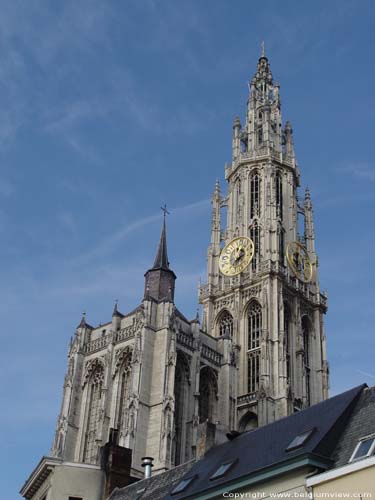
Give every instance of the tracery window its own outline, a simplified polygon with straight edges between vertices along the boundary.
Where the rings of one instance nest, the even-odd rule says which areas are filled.
[[[224,311],[221,315],[219,321],[219,335],[222,336],[227,336],[232,337],[233,335],[233,318],[231,314],[227,311]]]
[[[250,230],[250,237],[254,244],[254,255],[252,261],[252,268],[254,271],[258,269],[258,267],[260,260],[260,229],[259,225],[257,221],[255,221],[251,227]]]
[[[258,117],[257,137],[258,145],[261,145],[263,142],[263,125],[262,120],[263,122],[263,116],[261,112],[259,112]]]
[[[120,370],[119,381],[118,403],[117,420],[117,428],[121,430],[124,426],[126,420],[127,404],[130,392],[131,378],[131,356],[129,355],[125,357]]]
[[[281,225],[280,225],[278,229],[278,233],[279,253],[279,261],[282,265],[284,263],[285,249],[285,232]]]
[[[262,125],[258,127],[258,143],[260,146],[263,142],[263,129]]]
[[[199,394],[199,421],[204,422],[206,421],[213,422],[216,415],[217,393],[218,389],[217,384],[217,377],[214,372],[210,367],[203,367],[200,373]]]
[[[254,392],[258,390],[259,386],[259,372],[260,358],[260,354],[259,350],[252,352],[248,353],[248,393]]]
[[[187,395],[189,380],[189,367],[186,358],[179,352],[177,356],[177,360],[175,373],[174,390],[175,403],[174,422],[174,445],[173,456],[174,466],[184,462],[183,449],[183,443],[186,432]]]
[[[96,441],[98,428],[99,427],[102,396],[102,386],[104,379],[104,371],[102,365],[97,365],[94,372],[91,375],[88,387],[88,405],[86,425],[85,440],[83,458],[83,462],[92,464],[96,464],[98,460],[98,445]]]
[[[261,323],[261,307],[259,303],[253,302],[249,309],[248,314],[248,350],[256,349],[260,347]]]
[[[256,172],[251,175],[250,180],[250,217],[252,218],[256,216],[259,216],[260,212],[260,199],[261,179],[259,174],[260,173]]]
[[[254,301],[250,306],[248,312],[248,335],[247,358],[247,382],[248,392],[256,392],[259,388],[260,358],[260,342],[262,322],[262,312],[260,304]]]
[[[284,341],[285,345],[286,365],[286,373],[287,381],[290,382],[291,378],[291,341],[290,334],[291,336],[290,327],[291,320],[290,315],[290,310],[288,305],[284,303]]]
[[[283,198],[282,181],[282,177],[280,172],[277,172],[275,178],[275,186],[276,204],[277,216],[281,218],[283,217]]]
[[[306,395],[306,401],[309,406],[311,397],[310,378],[310,333],[309,320],[305,315],[302,319],[302,326],[303,346],[304,354],[303,358],[304,362],[305,387]]]

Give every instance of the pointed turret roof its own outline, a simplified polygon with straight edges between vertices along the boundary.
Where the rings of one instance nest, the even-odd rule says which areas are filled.
[[[152,269],[165,269],[169,270],[169,264],[167,252],[166,228],[165,214],[164,215],[163,224],[157,252],[154,263]]]
[[[77,325],[77,329],[82,328],[86,328],[93,329],[93,327],[86,322],[86,312],[84,312],[83,311],[81,320],[78,326]]]
[[[124,315],[118,311],[118,303],[117,299],[116,299],[112,315],[112,317],[124,317]]]
[[[152,267],[145,274],[145,291],[144,298],[152,298],[157,301],[164,300],[169,300],[173,301],[176,276],[169,266],[167,251],[166,228],[166,222],[165,217],[167,212],[166,207],[162,207],[164,214],[162,229],[158,247],[154,263]]]

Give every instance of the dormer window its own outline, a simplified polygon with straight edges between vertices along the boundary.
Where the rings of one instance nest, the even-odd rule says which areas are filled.
[[[351,462],[354,461],[362,459],[370,456],[374,454],[375,452],[375,435],[365,437],[360,440],[357,444],[353,453],[349,461]]]

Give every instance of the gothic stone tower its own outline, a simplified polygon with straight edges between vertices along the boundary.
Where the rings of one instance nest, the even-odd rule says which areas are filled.
[[[263,53],[258,62],[256,72],[250,84],[245,123],[241,125],[240,119],[236,117],[233,124],[232,163],[225,166],[225,176],[228,186],[228,196],[222,196],[217,181],[212,200],[212,218],[211,241],[208,251],[208,267],[207,284],[200,287],[200,302],[203,306],[203,329],[216,338],[229,337],[236,361],[235,365],[221,367],[219,379],[223,401],[221,418],[240,430],[246,430],[258,425],[263,425],[328,397],[328,365],[326,359],[323,316],[326,311],[326,296],[320,293],[318,277],[318,259],[316,253],[312,203],[308,189],[302,202],[298,198],[297,189],[300,185],[300,173],[295,157],[291,124],[287,121],[282,127],[279,85],[274,83],[268,60]],[[244,271],[233,276],[224,276],[218,268],[222,246],[238,236],[251,238],[254,245],[254,257]],[[226,229],[221,228],[221,210],[226,208]],[[298,233],[299,218],[304,220],[302,234]]]

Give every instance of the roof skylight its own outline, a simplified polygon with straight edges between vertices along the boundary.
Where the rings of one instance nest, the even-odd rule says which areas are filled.
[[[195,475],[194,475],[179,482],[177,486],[172,490],[171,495],[173,495],[185,491],[187,488],[197,476]]]
[[[210,477],[209,479],[212,480],[217,479],[224,476],[228,471],[237,461],[238,460],[233,460],[235,461],[228,462],[221,465],[219,467]]]
[[[288,446],[287,445],[286,451],[291,451],[304,445],[311,436],[315,430],[315,428],[313,428],[301,434],[300,434],[293,438],[293,439]]]

